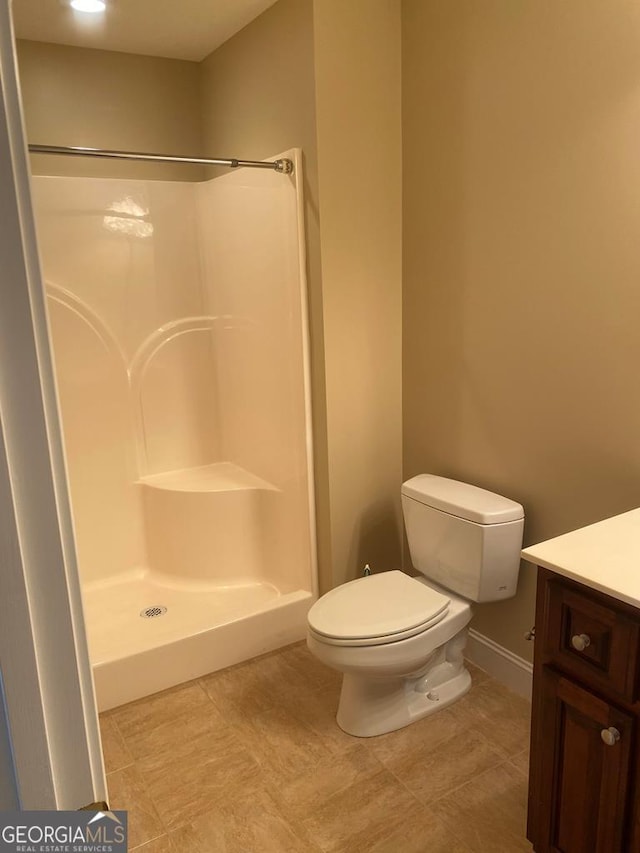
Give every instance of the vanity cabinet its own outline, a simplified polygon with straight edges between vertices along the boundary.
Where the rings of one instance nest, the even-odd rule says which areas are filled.
[[[639,692],[640,610],[544,568],[538,568],[528,824],[528,837],[537,853],[640,853],[640,696]]]

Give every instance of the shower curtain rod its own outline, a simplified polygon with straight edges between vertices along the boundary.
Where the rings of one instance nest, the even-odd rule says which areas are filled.
[[[260,161],[233,159],[220,159],[187,157],[163,155],[147,153],[119,151],[82,147],[75,147],[29,144],[28,148],[31,153],[95,157],[128,160],[181,163],[218,166],[223,166],[232,168],[243,167],[271,169],[284,174],[291,174],[293,170],[293,162],[286,158],[273,161]]]

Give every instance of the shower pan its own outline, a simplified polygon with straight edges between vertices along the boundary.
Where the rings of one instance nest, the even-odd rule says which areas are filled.
[[[294,170],[241,168],[200,183],[34,176],[32,186],[40,252],[47,289],[51,333],[88,636],[99,708],[104,710],[238,662],[304,637],[306,614],[317,593],[316,584],[307,317],[300,151],[284,153]]]

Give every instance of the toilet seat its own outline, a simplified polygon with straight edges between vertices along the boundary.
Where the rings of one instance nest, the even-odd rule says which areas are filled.
[[[318,641],[332,645],[353,646],[369,646],[385,644],[409,638],[425,631],[445,618],[449,608],[450,598],[398,570],[357,579],[340,586],[326,594],[313,605],[308,614],[309,628]]]

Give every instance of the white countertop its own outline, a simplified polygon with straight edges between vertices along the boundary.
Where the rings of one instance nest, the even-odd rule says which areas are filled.
[[[522,552],[522,559],[546,568],[640,608],[640,508],[613,517],[526,548]]]

